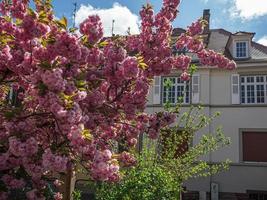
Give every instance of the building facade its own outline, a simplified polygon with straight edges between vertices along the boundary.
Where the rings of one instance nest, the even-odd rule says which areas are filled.
[[[179,71],[175,71],[168,77],[155,77],[154,84],[150,91],[146,112],[151,113],[163,110],[163,106],[164,102],[168,101],[172,103],[176,103],[178,98],[184,94],[183,102],[185,109],[190,103],[195,104],[200,104],[204,106],[204,111],[208,116],[212,116],[216,112],[221,112],[221,116],[213,122],[204,130],[197,134],[193,142],[197,143],[202,134],[208,133],[212,133],[218,126],[222,126],[224,134],[231,138],[231,145],[213,153],[204,158],[211,163],[217,163],[230,158],[231,162],[229,169],[211,177],[192,180],[188,181],[185,185],[187,191],[195,191],[186,195],[184,199],[211,199],[215,200],[220,199],[230,200],[239,199],[267,200],[267,47],[259,44],[253,41],[254,33],[244,32],[231,33],[223,29],[210,29],[207,27],[204,32],[204,37],[207,48],[223,54],[229,58],[235,60],[237,64],[237,68],[231,71],[199,65],[193,54],[193,61],[198,65],[198,70],[192,78],[192,82],[190,85],[181,81],[179,77]],[[163,83],[167,78],[173,83],[171,88],[165,88]],[[185,31],[181,29],[174,29],[174,38]],[[209,10],[204,10],[204,18],[209,22]]]

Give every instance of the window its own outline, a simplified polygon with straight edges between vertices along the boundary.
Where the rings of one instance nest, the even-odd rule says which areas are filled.
[[[189,52],[188,48],[186,47],[181,48],[183,49],[179,49],[174,46],[172,50],[174,56],[185,55]]]
[[[190,100],[189,81],[182,81],[180,77],[166,77],[164,78],[163,79],[163,103],[169,103],[173,104],[180,103],[186,103],[186,104],[190,103]]]
[[[244,104],[262,104],[267,103],[267,76],[242,76],[241,79],[241,103]]]
[[[267,192],[263,191],[250,191],[248,192],[249,194],[249,199],[252,200],[267,200]]]
[[[267,140],[267,132],[266,132],[246,131],[242,133],[242,141],[243,157],[243,161],[248,162],[267,162],[267,153],[266,155],[267,149],[267,144],[266,146]]]
[[[244,41],[240,42],[236,42],[235,45],[236,43],[236,58],[246,58],[248,57],[247,53],[248,55],[248,48],[247,50],[248,46],[248,42]]]
[[[182,156],[189,150],[190,146],[192,146],[192,134],[191,134],[188,132],[182,130],[174,131],[170,129],[168,130],[163,130],[161,133],[161,139],[160,137],[161,142],[160,147],[162,156],[165,157],[169,156],[173,158],[178,158]]]
[[[77,180],[75,183],[75,190],[77,190],[81,192],[81,198],[79,199],[84,200],[91,200],[95,199],[95,197],[94,192],[92,187],[90,187],[90,181],[84,180]]]

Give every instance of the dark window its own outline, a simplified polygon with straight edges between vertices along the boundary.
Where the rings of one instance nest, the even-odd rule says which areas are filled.
[[[243,149],[243,161],[252,162],[267,162],[267,153],[266,155],[267,149],[267,132],[254,132],[250,131],[252,132],[244,132],[242,133]]]
[[[190,137],[189,133],[186,132],[182,130],[175,132],[171,130],[163,130],[161,134],[161,155],[164,156],[167,154],[172,157],[177,158],[185,154],[188,150],[191,143],[190,142],[191,140],[189,139]]]
[[[249,200],[267,200],[267,192],[263,191],[251,191],[247,193],[249,194]]]
[[[90,186],[90,182],[85,180],[77,180],[75,184],[75,190],[77,190],[81,192],[81,200],[95,200],[95,197],[93,189]]]

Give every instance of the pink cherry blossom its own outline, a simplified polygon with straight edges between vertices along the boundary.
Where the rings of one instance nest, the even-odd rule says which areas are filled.
[[[0,174],[5,174],[1,178],[7,189],[7,193],[0,192],[0,199],[8,199],[8,195],[12,190],[27,187],[26,195],[28,199],[44,199],[44,192],[47,186],[47,178],[52,174],[65,173],[72,170],[76,164],[82,164],[92,179],[98,181],[118,182],[122,176],[120,169],[132,166],[136,164],[135,156],[126,151],[118,154],[114,151],[112,144],[122,142],[129,147],[136,146],[140,133],[145,133],[151,138],[156,139],[161,129],[175,122],[175,116],[166,112],[148,114],[144,112],[147,101],[147,95],[154,76],[164,76],[170,74],[173,69],[180,70],[182,80],[189,80],[189,69],[191,57],[183,55],[173,57],[169,38],[172,36],[172,23],[177,16],[180,0],[163,0],[163,5],[159,12],[155,12],[150,4],[143,6],[140,12],[141,21],[140,34],[123,37],[103,38],[103,27],[99,16],[95,15],[89,16],[80,25],[79,34],[68,31],[64,18],[60,20],[55,18],[52,8],[41,1],[35,1],[36,10],[30,10],[29,0],[13,0],[11,5],[6,1],[0,1],[0,30],[5,40],[0,46],[0,99],[1,103],[0,122],[0,140],[1,144],[0,157]],[[179,49],[185,49],[197,55],[202,65],[213,66],[225,69],[234,69],[236,64],[220,54],[205,48],[199,36],[203,30],[204,21],[199,20],[190,26],[186,32],[178,37],[175,46]],[[12,88],[14,96],[19,95],[14,105],[8,100],[10,92],[8,88]],[[62,194],[56,193],[54,199],[62,199]],[[25,171],[26,176],[21,176],[20,170]],[[58,186],[59,182],[53,183]]]

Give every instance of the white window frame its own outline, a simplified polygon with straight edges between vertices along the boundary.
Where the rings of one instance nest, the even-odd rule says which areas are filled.
[[[245,76],[240,76],[240,103],[246,105],[260,105],[267,104],[267,75],[243,75]],[[263,85],[264,87],[264,102],[257,102],[257,85]],[[247,88],[247,86],[251,86],[253,85],[254,87],[254,96],[255,100],[254,103],[248,103]],[[242,95],[242,86],[246,87],[245,88],[245,94],[244,99],[245,97],[245,102],[243,102]],[[248,77],[254,77],[254,82],[252,83],[248,83],[247,80]],[[263,77],[263,82],[257,82],[257,77]],[[245,80],[244,83],[242,83],[242,78],[246,79]]]
[[[234,49],[235,55],[234,53],[235,57],[235,58],[239,59],[248,58],[249,56],[249,42],[245,40],[237,40],[239,41],[235,41],[234,44]],[[245,43],[246,44],[245,48],[246,46],[246,56],[240,57],[237,56],[237,43]]]
[[[164,80],[171,78],[175,78],[175,84],[174,82],[175,90],[175,102],[169,102],[172,104],[181,103],[179,102],[178,101],[178,96],[177,87],[182,86],[184,87],[184,94],[186,91],[186,90],[187,85],[189,89],[188,94],[188,102],[186,102],[186,95],[185,93],[184,95],[182,104],[189,104],[191,103],[190,98],[191,98],[191,94],[190,94],[191,92],[190,83],[188,80],[187,82],[185,81],[181,83],[178,83],[178,79],[180,79],[180,77],[176,77],[172,76],[170,77],[162,77],[162,104],[166,103],[168,102],[164,102]],[[166,99],[168,100],[168,93],[167,91]]]

